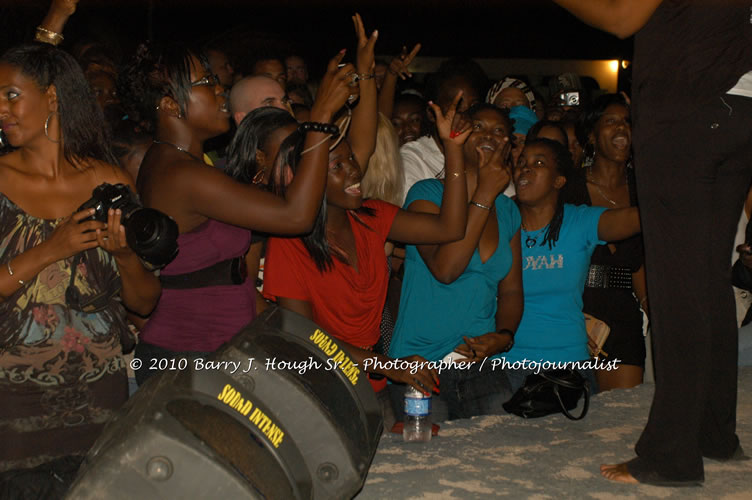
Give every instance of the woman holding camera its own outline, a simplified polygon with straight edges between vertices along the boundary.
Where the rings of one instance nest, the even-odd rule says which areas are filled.
[[[337,67],[344,55],[344,50],[330,61],[311,112],[311,120],[318,124],[306,134],[305,147],[311,150],[302,158],[301,167],[285,197],[278,197],[249,184],[239,182],[203,161],[203,143],[229,129],[229,111],[224,89],[210,72],[206,58],[199,53],[177,46],[142,48],[136,58],[121,76],[129,93],[122,97],[140,112],[140,119],[151,122],[155,130],[154,143],[145,155],[138,177],[138,187],[145,205],[165,212],[177,222],[179,229],[179,255],[161,273],[163,293],[158,306],[142,330],[136,356],[143,364],[135,376],[140,385],[152,373],[152,360],[180,357],[199,357],[214,351],[256,317],[254,280],[245,278],[243,260],[251,241],[251,229],[277,234],[302,234],[310,229],[320,206],[326,183],[328,150],[324,144],[333,114],[359,93],[352,64]]]
[[[64,52],[44,43],[17,46],[0,57],[0,126],[13,150],[0,157],[0,402],[0,475],[1,495],[24,499],[29,486],[42,498],[58,497],[74,474],[82,457],[97,437],[103,425],[127,398],[127,378],[121,350],[121,336],[128,335],[124,307],[142,316],[151,312],[160,294],[160,284],[127,246],[120,211],[107,212],[107,222],[88,220],[95,211],[77,209],[92,196],[92,190],[102,183],[133,185],[132,179],[118,167],[104,137],[104,118],[77,62]],[[78,300],[71,300],[66,289],[78,290]],[[32,475],[27,470],[39,467]]]

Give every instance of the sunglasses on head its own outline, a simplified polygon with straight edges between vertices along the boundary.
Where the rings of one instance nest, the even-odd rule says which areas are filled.
[[[215,74],[209,74],[198,80],[190,83],[190,87],[203,86],[216,86],[220,84],[219,77]]]

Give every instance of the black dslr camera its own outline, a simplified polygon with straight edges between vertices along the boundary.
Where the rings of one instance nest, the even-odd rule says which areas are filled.
[[[92,216],[80,221],[93,220],[107,222],[109,209],[120,209],[122,213],[121,222],[124,227],[128,245],[151,270],[163,268],[175,258],[178,252],[177,240],[178,236],[178,227],[175,221],[165,214],[157,210],[143,207],[131,189],[123,184],[113,184],[103,183],[94,189],[91,198],[80,206],[78,211],[94,208],[95,212]]]

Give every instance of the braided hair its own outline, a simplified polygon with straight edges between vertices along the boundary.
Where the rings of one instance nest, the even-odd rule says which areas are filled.
[[[547,147],[554,155],[556,162],[556,169],[558,174],[564,176],[568,181],[571,176],[574,169],[572,159],[567,147],[556,141],[550,139],[537,137],[526,142],[526,148],[531,146],[540,145]],[[560,193],[558,197],[555,212],[544,234],[544,237],[540,245],[548,244],[549,249],[553,249],[558,240],[561,227],[563,221],[564,207],[564,196]]]

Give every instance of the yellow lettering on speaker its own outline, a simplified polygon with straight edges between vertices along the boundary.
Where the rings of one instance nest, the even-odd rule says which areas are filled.
[[[284,433],[273,421],[258,408],[256,408],[250,416],[249,419],[259,430],[263,435],[267,437],[274,447],[278,448],[284,437]]]
[[[252,407],[252,405],[251,401],[246,401],[244,406],[237,410],[243,415],[247,417]]]
[[[229,404],[232,399],[236,396],[237,392],[234,388],[231,387],[229,391],[226,394],[223,400],[224,404]]]
[[[314,333],[309,339],[313,341],[319,349],[323,352],[328,356],[330,356],[336,352],[338,348],[331,338],[322,332],[321,330],[317,329]]]
[[[230,384],[226,384],[221,393],[218,394],[217,398],[232,409],[240,413],[244,416],[248,416],[253,406],[252,402],[242,397],[241,393],[235,389]]]
[[[249,419],[254,425],[259,426],[261,420],[264,416],[263,412],[258,408],[256,408],[250,416]]]
[[[226,394],[229,390],[232,390],[232,386],[230,384],[226,384],[223,389],[223,391],[216,397],[220,400],[223,400]]]

